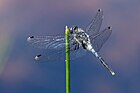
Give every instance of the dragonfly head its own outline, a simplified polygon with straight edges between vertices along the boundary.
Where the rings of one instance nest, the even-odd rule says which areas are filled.
[[[78,27],[75,25],[71,27],[70,30],[70,34],[73,34],[78,31]]]

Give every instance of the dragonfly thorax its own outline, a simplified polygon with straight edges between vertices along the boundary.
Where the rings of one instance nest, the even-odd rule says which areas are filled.
[[[85,31],[80,28],[78,28],[78,31],[74,33],[74,37],[80,41],[83,42],[81,41],[88,42],[89,40],[89,36],[84,32]]]
[[[71,36],[72,35],[73,36],[75,41],[81,46],[85,49],[88,49],[89,44],[91,47],[91,44],[89,36],[83,29],[76,27],[69,29],[72,30]]]

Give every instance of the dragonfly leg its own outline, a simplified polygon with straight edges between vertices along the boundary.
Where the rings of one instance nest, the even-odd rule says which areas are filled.
[[[72,45],[78,44],[77,43],[74,39],[72,42]]]
[[[74,50],[78,50],[79,48],[79,44],[77,43],[76,42]]]
[[[82,41],[82,46],[85,50],[86,48],[86,43],[85,45]]]
[[[78,43],[77,45],[77,50],[78,50],[80,46],[79,45]]]

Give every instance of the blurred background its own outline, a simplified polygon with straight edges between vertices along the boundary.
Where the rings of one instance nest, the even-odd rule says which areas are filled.
[[[116,76],[112,77],[101,65],[97,59],[92,55],[87,55],[79,59],[75,60],[71,62],[71,93],[140,93],[140,56],[140,5],[140,0],[0,0],[0,93],[65,93],[65,62],[59,62],[59,59],[55,62],[41,63],[37,64],[34,60],[34,56],[42,51],[40,50],[29,46],[26,40],[28,36],[35,35],[64,35],[64,29],[67,24],[69,26],[76,25],[80,27],[85,28],[87,25],[95,15],[98,9],[101,8],[104,12],[104,18],[101,30],[108,26],[112,26],[113,32],[109,39],[104,45],[100,52],[100,54],[116,72]]]

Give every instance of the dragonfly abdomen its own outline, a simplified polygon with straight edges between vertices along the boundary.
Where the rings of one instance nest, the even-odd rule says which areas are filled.
[[[104,60],[103,58],[99,56],[97,52],[92,48],[91,51],[100,61],[101,63],[111,74],[113,77],[115,74],[115,73],[108,65]]]

